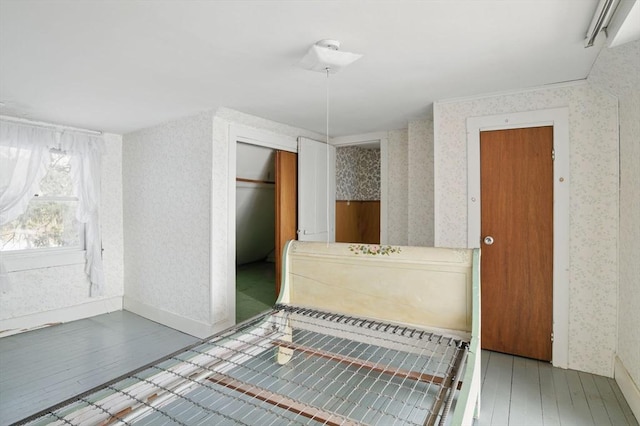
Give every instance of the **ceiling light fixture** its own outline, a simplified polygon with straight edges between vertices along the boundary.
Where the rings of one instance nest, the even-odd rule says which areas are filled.
[[[362,55],[338,50],[340,49],[340,40],[325,39],[313,44],[300,62],[300,66],[305,69],[318,72],[327,72],[334,74],[338,72],[343,68],[351,64],[362,57]]]
[[[326,156],[327,172],[330,170],[329,163],[330,154],[329,145],[329,75],[337,73],[345,67],[359,59],[364,55],[348,52],[340,51],[340,40],[324,39],[313,44],[299,63],[302,68],[313,71],[326,73],[326,126],[325,130],[326,144]],[[331,242],[330,232],[329,213],[330,207],[327,202],[327,243]],[[329,184],[330,178],[329,173],[327,173],[327,201],[331,199],[329,192],[331,187]]]
[[[597,37],[602,30],[606,30],[615,12],[619,2],[619,0],[600,0],[598,4],[594,15],[588,29],[585,41],[585,48],[592,47]]]
[[[340,51],[340,41],[332,39],[323,39],[313,44],[299,63],[302,68],[313,71],[325,73],[327,78],[326,91],[326,143],[329,144],[329,74],[334,74],[361,58],[364,55],[348,52]]]

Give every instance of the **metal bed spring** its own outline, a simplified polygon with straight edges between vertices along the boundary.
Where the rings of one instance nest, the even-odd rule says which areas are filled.
[[[308,424],[347,425],[364,424],[378,425],[401,424],[424,425],[444,424],[456,393],[468,350],[468,342],[410,327],[287,305],[277,305],[274,309],[182,350],[24,420],[21,424],[40,425],[46,424],[75,425],[117,424],[156,425],[238,424],[257,425]]]

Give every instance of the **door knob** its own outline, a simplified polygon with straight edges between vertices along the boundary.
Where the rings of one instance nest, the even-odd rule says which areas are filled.
[[[491,236],[486,236],[483,241],[487,245],[492,245],[494,242],[494,238]]]

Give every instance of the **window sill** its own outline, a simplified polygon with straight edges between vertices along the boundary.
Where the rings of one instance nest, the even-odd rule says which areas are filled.
[[[85,263],[85,250],[61,250],[59,251],[33,252],[27,253],[2,253],[2,260],[8,272],[13,272],[36,269],[72,265]]]

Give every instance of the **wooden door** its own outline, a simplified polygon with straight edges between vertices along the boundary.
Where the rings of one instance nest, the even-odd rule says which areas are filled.
[[[282,267],[282,254],[285,243],[289,240],[295,239],[297,227],[297,154],[285,151],[277,151],[276,156],[275,171],[276,177],[275,206],[276,224],[275,247],[276,277],[276,295],[279,295],[281,281]]]
[[[481,243],[482,323],[481,341],[484,349],[507,353],[547,361],[551,361],[553,296],[553,127],[541,127],[480,132],[481,181]]]

